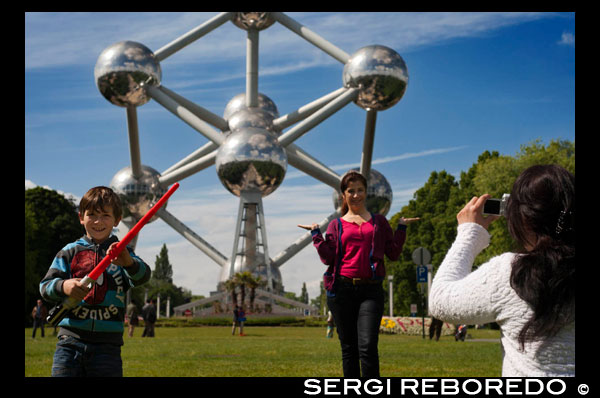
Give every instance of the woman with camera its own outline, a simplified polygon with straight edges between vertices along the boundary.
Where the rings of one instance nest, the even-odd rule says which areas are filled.
[[[439,268],[433,281],[429,301],[431,315],[451,323],[478,324],[496,322],[500,325],[503,354],[502,376],[530,377],[535,376],[575,376],[575,177],[562,167],[555,165],[535,165],[523,171],[514,183],[505,211],[509,233],[522,249],[517,253],[505,253],[495,257],[471,272],[474,259],[489,244],[490,236],[486,229],[498,216],[483,216],[483,207],[489,195],[474,198],[457,214],[458,230],[456,239]]]
[[[344,377],[362,377],[374,378],[379,376],[378,337],[384,306],[384,295],[382,284],[385,274],[384,255],[395,261],[399,257],[406,237],[407,224],[419,218],[401,218],[395,233],[384,216],[370,213],[366,208],[367,182],[364,176],[358,172],[350,171],[342,177],[340,189],[342,196],[342,217],[330,222],[324,239],[317,224],[297,226],[311,230],[313,241],[321,260],[328,268],[324,276],[324,286],[327,291],[327,304],[333,315],[341,346],[343,371]]]

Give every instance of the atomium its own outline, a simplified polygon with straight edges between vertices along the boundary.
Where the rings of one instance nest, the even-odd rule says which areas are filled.
[[[272,300],[275,295],[284,293],[280,267],[312,241],[310,232],[305,233],[278,254],[269,253],[262,198],[274,192],[284,181],[288,164],[338,191],[341,176],[296,145],[295,141],[351,102],[365,110],[366,117],[361,161],[358,170],[368,177],[367,208],[374,213],[387,214],[392,203],[392,190],[384,175],[371,168],[376,114],[393,106],[404,96],[408,82],[408,70],[402,57],[393,49],[380,45],[367,45],[350,54],[332,44],[300,23],[281,12],[224,12],[219,14],[153,52],[143,44],[131,41],[122,41],[109,46],[99,56],[94,71],[95,82],[102,96],[114,105],[126,108],[131,164],[116,173],[110,184],[120,196],[124,205],[124,223],[130,227],[145,214],[167,190],[169,186],[214,165],[218,178],[226,189],[240,200],[231,256],[224,255],[180,221],[163,206],[153,219],[160,218],[219,265],[221,271],[216,294],[206,299],[181,306],[179,310],[198,307],[224,296],[222,285],[237,273],[247,271],[267,281],[266,290],[261,292]],[[247,32],[246,91],[235,96],[226,104],[222,117],[168,89],[162,82],[161,62],[227,22]],[[275,102],[258,90],[258,37],[276,22],[342,64],[342,87],[281,116]],[[161,173],[141,163],[136,109],[152,99],[208,139],[206,143]],[[334,212],[318,223],[322,228],[340,216],[338,194],[334,192]],[[304,310],[315,311],[313,307],[298,303]]]

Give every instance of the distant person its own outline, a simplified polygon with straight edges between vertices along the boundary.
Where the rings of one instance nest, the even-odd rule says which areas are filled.
[[[431,318],[431,323],[429,329],[429,334],[430,340],[432,339],[435,334],[435,340],[438,341],[440,337],[443,324],[443,321],[434,317]]]
[[[328,311],[327,326],[326,338],[332,338],[335,324],[332,312],[330,311]]]
[[[32,312],[33,324],[33,329],[32,338],[35,338],[37,328],[39,327],[41,331],[41,336],[45,338],[44,325],[45,321],[48,314],[47,310],[41,299],[38,299],[36,304],[33,308]]]
[[[133,299],[127,307],[126,314],[129,324],[128,331],[128,335],[129,337],[133,337],[133,335],[135,327],[139,325],[139,322],[138,315],[139,317],[137,305]]]
[[[123,342],[125,307],[124,303],[125,295],[131,286],[141,285],[150,279],[151,268],[128,247],[121,251],[119,255],[90,288],[81,284],[81,279],[90,273],[103,257],[110,254],[119,240],[112,232],[121,220],[122,210],[119,196],[109,187],[97,186],[85,193],[79,204],[79,219],[85,230],[85,235],[76,241],[65,246],[55,257],[46,275],[40,283],[40,292],[46,301],[61,302],[68,296],[82,302],[68,313],[59,323],[58,340],[52,366],[52,376],[61,377],[98,377],[123,375],[121,353]]]
[[[242,307],[240,306],[236,306],[235,310],[234,308],[233,318],[232,335],[235,335],[235,331],[238,326],[240,331],[240,336],[245,336],[244,331],[243,333],[244,327],[244,323],[246,320],[245,313]]]
[[[429,301],[430,311],[436,317],[455,324],[481,324],[497,322],[501,330],[503,353],[502,377],[558,377],[575,375],[575,177],[562,167],[555,165],[536,165],[524,170],[514,182],[505,210],[508,231],[521,248],[517,253],[508,252],[494,257],[471,273],[474,258],[490,243],[489,225],[499,216],[482,216],[483,207],[490,194],[472,198],[457,215],[458,231],[456,239],[439,268],[432,284]]]
[[[382,284],[385,274],[384,255],[395,261],[400,255],[406,236],[407,224],[419,218],[399,218],[397,231],[392,230],[385,216],[370,213],[366,208],[367,180],[362,174],[351,170],[342,177],[340,188],[342,195],[342,217],[330,222],[324,238],[317,224],[297,226],[311,231],[313,242],[322,262],[328,266],[324,279],[324,286],[327,291],[327,305],[333,315],[342,351],[342,364],[344,377],[379,377],[378,337],[384,306],[384,294]]]
[[[141,337],[155,337],[155,323],[157,319],[156,310],[153,299],[148,299],[147,304],[143,307],[142,311],[142,315],[145,325],[144,330]]]

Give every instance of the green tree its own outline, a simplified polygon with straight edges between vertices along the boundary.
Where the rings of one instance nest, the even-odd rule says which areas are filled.
[[[301,293],[299,300],[300,301],[306,304],[308,304],[309,300],[308,292],[306,287],[306,283],[304,281],[303,283]]]
[[[514,156],[501,155],[496,151],[484,151],[468,171],[460,173],[460,182],[455,182],[454,177],[443,171],[433,171],[424,186],[416,191],[412,200],[390,219],[390,223],[395,229],[399,217],[421,217],[421,221],[408,225],[407,237],[401,257],[396,261],[386,261],[387,274],[393,274],[394,310],[399,315],[409,315],[411,302],[420,305],[420,299],[416,284],[415,265],[412,261],[411,254],[417,247],[424,247],[431,251],[434,274],[454,240],[456,235],[456,215],[473,196],[479,196],[486,193],[499,198],[504,193],[510,193],[513,183],[522,171],[535,164],[558,164],[575,174],[575,143],[563,140],[552,140],[546,147],[539,139],[522,146]],[[486,262],[493,256],[518,249],[508,232],[505,219],[501,218],[490,225],[489,231],[491,236],[490,245],[475,258],[474,267]],[[389,289],[384,283],[384,290]]]
[[[169,261],[168,250],[165,243],[161,249],[159,255],[156,256],[155,264],[155,268],[152,274],[152,278],[159,280],[165,281],[172,284],[173,269]]]
[[[84,234],[84,230],[79,221],[76,205],[70,200],[53,190],[49,190],[41,187],[25,190],[25,325],[31,325],[31,310],[39,296],[39,283],[46,273],[55,256],[65,245],[78,239]]]

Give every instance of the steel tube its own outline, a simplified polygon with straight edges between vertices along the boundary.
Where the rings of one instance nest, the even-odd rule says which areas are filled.
[[[231,19],[235,13],[231,12],[224,12],[219,14],[171,42],[161,48],[154,53],[159,62],[205,35]]]
[[[274,19],[290,30],[317,47],[343,64],[345,64],[350,60],[350,55],[309,29],[283,13],[279,12],[272,12],[271,14]]]
[[[351,101],[355,99],[358,94],[358,89],[354,88],[346,88],[345,92],[297,125],[280,136],[278,139],[281,145],[285,147],[297,139],[324,120],[342,108]]]
[[[347,90],[343,87],[336,90],[301,107],[296,110],[278,118],[273,121],[273,126],[278,129],[282,130],[302,119],[309,116],[334,99],[346,91]]]
[[[339,175],[320,162],[309,155],[294,144],[290,144],[285,148],[288,160],[288,164],[302,171],[320,181],[336,189],[339,189],[340,179]]]
[[[257,29],[249,29],[247,32],[247,42],[246,65],[246,106],[250,108],[258,106],[258,60],[259,54],[258,50],[259,46],[259,33]]]
[[[366,113],[366,118],[364,138],[362,155],[361,158],[360,173],[368,180],[371,168],[373,147],[374,141],[376,119],[377,115],[377,111],[372,109],[368,109]]]
[[[206,109],[198,105],[176,93],[162,85],[160,87],[161,91],[186,108],[195,115],[206,122],[218,128],[222,131],[227,131],[229,128],[227,121],[221,117]]]
[[[180,221],[173,215],[163,208],[157,212],[157,216],[158,216],[180,234],[203,252],[221,266],[225,266],[227,263],[227,258],[211,245]]]
[[[128,106],[126,109],[130,153],[132,176],[138,180],[142,175],[142,168],[139,141],[139,134],[137,114],[137,108],[134,106]]]
[[[226,139],[223,135],[212,128],[208,124],[188,110],[188,109],[179,104],[173,99],[164,93],[158,88],[147,85],[146,89],[149,95],[164,107],[217,145],[219,145]]]
[[[214,150],[213,152],[185,165],[174,170],[167,174],[163,175],[158,178],[159,183],[161,187],[165,187],[170,185],[171,183],[179,181],[192,175],[212,165],[216,162],[216,158],[217,150]]]

